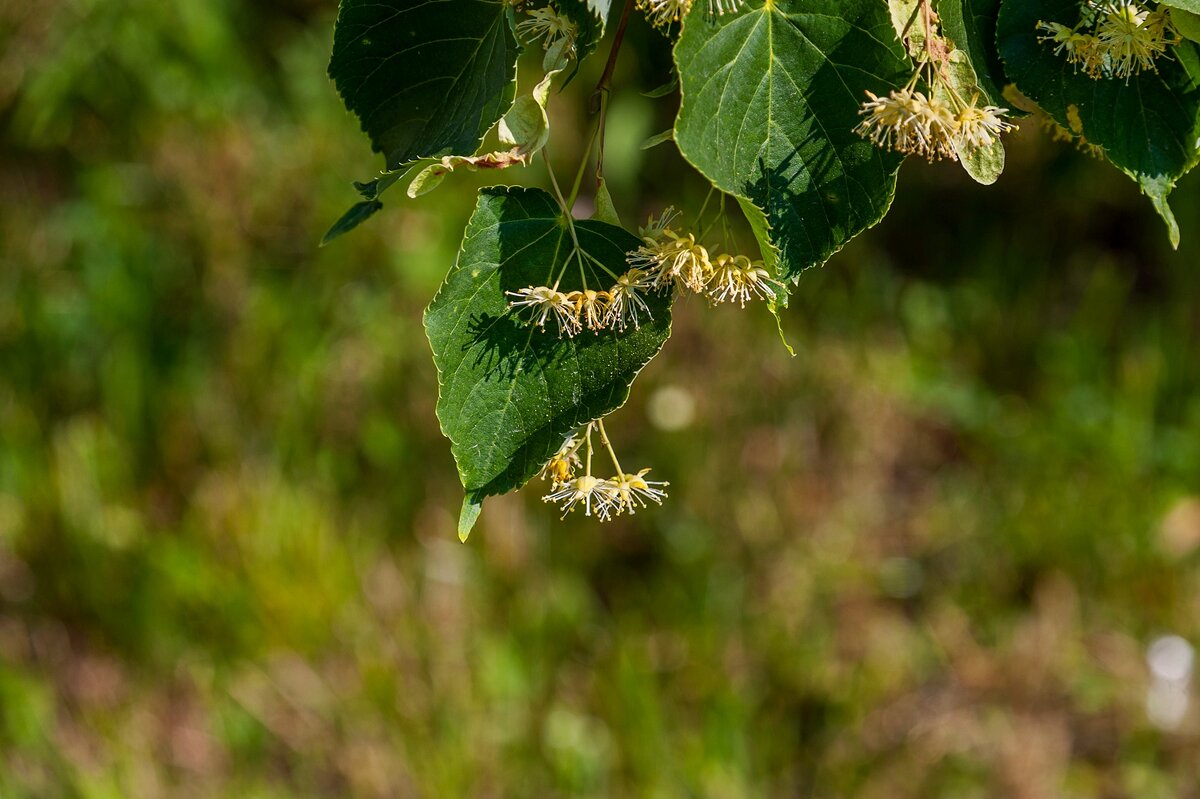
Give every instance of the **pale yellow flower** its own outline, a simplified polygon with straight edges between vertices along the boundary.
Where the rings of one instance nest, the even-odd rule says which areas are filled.
[[[529,323],[544,329],[546,322],[553,317],[558,327],[559,335],[573,336],[582,330],[574,304],[569,296],[553,288],[545,286],[531,286],[515,291],[505,292],[508,296],[516,298],[509,302],[509,307],[519,312],[527,310]]]
[[[707,249],[697,243],[693,234],[682,235],[665,227],[657,238],[645,237],[644,244],[626,257],[630,266],[646,273],[650,286],[657,290],[679,286],[701,294],[712,274],[712,265]]]
[[[630,323],[637,330],[640,326],[639,315],[643,313],[652,318],[649,307],[641,295],[653,288],[647,272],[637,268],[632,268],[618,278],[617,282],[609,290],[610,299],[607,310],[606,325],[620,331],[624,331]]]
[[[612,297],[608,291],[583,290],[570,292],[567,297],[574,307],[574,317],[577,324],[581,325],[594,332],[598,332],[605,327],[608,306]]]
[[[595,512],[602,518],[607,518],[610,512],[613,498],[605,481],[590,475],[584,475],[565,482],[543,497],[545,502],[561,503],[562,518],[582,504],[585,509],[585,515],[590,517]]]
[[[647,222],[646,226],[639,228],[639,235],[647,245],[653,246],[661,241],[665,232],[680,215],[673,207],[667,207],[657,219],[650,217]]]
[[[744,0],[708,0],[709,14],[719,16],[730,13],[736,12],[744,4]]]
[[[541,479],[551,481],[553,489],[558,489],[575,477],[574,470],[582,464],[578,451],[582,443],[577,433],[573,433],[567,436],[559,449],[544,466],[540,474]]]
[[[516,29],[518,35],[531,44],[541,40],[546,51],[562,41],[568,41],[567,48],[572,50],[578,33],[577,26],[565,15],[559,13],[550,6],[529,12],[529,18],[517,24]]]
[[[1055,22],[1038,22],[1037,30],[1044,32],[1038,40],[1055,45],[1055,54],[1065,54],[1069,62],[1078,66],[1092,79],[1115,77],[1127,79],[1141,72],[1156,69],[1156,59],[1168,56],[1168,49],[1181,41],[1171,22],[1168,10],[1162,9],[1151,11],[1139,2],[1098,2],[1093,0],[1085,5],[1081,14],[1081,23],[1074,28]]]
[[[891,91],[887,96],[880,97],[867,90],[868,101],[862,104],[859,114],[865,117],[855,129],[856,133],[868,139],[878,147],[904,152],[912,152],[923,147],[922,130],[917,123],[913,92],[907,88]]]
[[[869,91],[865,92],[870,99],[861,106],[860,113],[866,118],[855,128],[855,132],[882,148],[902,153],[922,155],[932,160],[939,158],[956,159],[956,154],[953,145],[956,124],[952,107],[947,102],[919,91],[904,88],[891,91],[886,97],[880,97]]]
[[[1009,109],[992,106],[979,107],[974,105],[969,105],[960,110],[956,116],[957,132],[960,141],[976,147],[990,147],[1004,133],[1016,127],[1004,118]]]
[[[682,20],[690,11],[693,5],[693,0],[637,0],[637,7],[642,10],[650,23],[656,27],[666,28]],[[707,0],[709,15],[718,16],[735,12],[744,4],[744,0]]]
[[[721,254],[714,263],[714,275],[708,290],[708,296],[713,303],[720,303],[737,301],[741,307],[756,297],[762,299],[775,299],[777,285],[761,262],[753,262],[745,256],[732,256]]]
[[[605,490],[610,499],[610,504],[602,518],[606,520],[611,516],[626,512],[634,514],[638,507],[644,508],[648,507],[647,499],[659,505],[668,496],[663,489],[670,485],[666,482],[645,480],[645,476],[651,469],[645,468],[634,474],[625,473],[617,475],[605,482]]]
[[[691,10],[692,0],[637,0],[637,7],[643,11],[648,21],[655,27],[666,28],[682,19]]]
[[[1127,4],[1119,9],[1106,15],[1096,29],[1096,36],[1111,65],[1111,75],[1126,78],[1144,71],[1155,71],[1155,59],[1164,54],[1170,41],[1166,38],[1168,27],[1157,15],[1152,23],[1150,13],[1133,4]]]

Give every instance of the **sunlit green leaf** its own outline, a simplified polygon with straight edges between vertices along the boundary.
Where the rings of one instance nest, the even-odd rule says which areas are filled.
[[[595,210],[592,218],[617,226],[621,226],[621,222],[613,201],[605,179],[601,178],[595,194]]]
[[[893,32],[886,4],[875,0],[754,0],[737,13],[711,18],[702,2],[695,4],[674,51],[683,97],[674,137],[684,156],[719,188],[749,202],[765,214],[764,225],[780,255],[781,276],[792,279],[808,267],[821,264],[856,234],[879,221],[890,204],[901,157],[878,149],[853,132],[867,89],[881,95],[907,80],[912,68]]]
[[[607,289],[624,270],[626,253],[639,245],[637,238],[620,228],[594,219],[573,223],[581,248],[604,267],[585,260],[583,267],[574,259],[571,232],[554,199],[542,190],[498,186],[481,192],[457,261],[424,317],[440,380],[438,414],[442,429],[449,439],[468,498],[476,501],[520,487],[539,471],[573,428],[609,413],[624,404],[635,376],[663,345],[670,332],[670,299],[658,295],[647,296],[653,318],[623,333],[585,331],[573,338],[560,338],[550,323],[543,329],[530,326],[509,310],[507,292],[533,285],[553,285],[560,274],[562,292],[584,288]]]

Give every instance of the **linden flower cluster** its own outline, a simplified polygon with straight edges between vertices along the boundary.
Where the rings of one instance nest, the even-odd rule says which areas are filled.
[[[645,15],[652,25],[659,28],[666,28],[679,21],[689,13],[693,5],[693,0],[637,0],[637,6]],[[745,0],[708,0],[708,9],[710,15],[718,16],[737,11],[743,4]]]
[[[1114,77],[1127,79],[1144,71],[1156,71],[1155,60],[1167,54],[1168,49],[1181,41],[1171,22],[1168,10],[1164,8],[1151,11],[1138,2],[1116,2],[1112,0],[1088,0],[1080,23],[1073,28],[1054,22],[1038,22],[1037,29],[1043,33],[1038,40],[1054,44],[1056,54],[1066,54],[1068,61],[1084,71],[1092,80]]]
[[[596,515],[603,523],[627,512],[632,516],[640,508],[647,508],[649,501],[660,505],[667,495],[663,489],[668,486],[667,482],[647,480],[648,467],[632,474],[622,470],[601,420],[587,424],[583,431],[571,434],[542,470],[541,477],[551,482],[551,488],[542,500],[558,504],[564,518],[578,507],[583,507],[586,516]],[[592,466],[593,453],[592,436],[594,431],[598,433],[617,474],[608,478],[594,477]],[[586,453],[583,458],[579,454],[582,449]],[[584,474],[576,474],[581,468]]]
[[[879,147],[902,153],[924,156],[931,161],[939,159],[958,160],[958,150],[964,146],[989,147],[1014,126],[1005,117],[1009,109],[989,105],[979,106],[976,98],[969,102],[963,100],[944,83],[941,88],[945,91],[930,94],[915,90],[915,75],[909,85],[881,97],[867,90],[868,101],[863,103],[860,113],[864,118],[854,131]],[[934,83],[942,81],[934,71]],[[942,100],[939,94],[949,96],[948,100]]]
[[[589,289],[566,292],[559,291],[557,282],[554,286],[532,286],[505,293],[511,297],[509,308],[518,312],[525,312],[529,323],[544,329],[547,321],[554,320],[559,336],[573,337],[586,329],[598,334],[601,330],[610,329],[623,332],[629,325],[639,329],[642,317],[653,318],[643,295],[653,289],[649,277],[644,270],[634,268],[617,277],[610,289],[600,291]]]
[[[1002,135],[1015,127],[1006,117],[1009,109],[991,105],[979,105],[978,88],[970,100],[965,99],[948,78],[954,44],[940,34],[938,19],[927,0],[918,4],[924,35],[918,39],[902,38],[910,49],[918,42],[919,51],[913,54],[919,63],[906,85],[881,97],[866,90],[867,99],[860,108],[861,122],[854,128],[855,132],[878,147],[902,153],[924,156],[929,160],[947,159],[957,161],[962,150],[993,146]]]
[[[781,285],[768,274],[761,261],[752,261],[744,255],[733,256],[726,254],[711,255],[708,249],[698,243],[693,233],[682,234],[669,227],[678,215],[669,208],[658,220],[651,220],[640,232],[644,244],[627,256],[632,270],[644,274],[650,286],[661,291],[679,290],[705,296],[714,304],[737,301],[741,307],[754,298],[774,300]]]

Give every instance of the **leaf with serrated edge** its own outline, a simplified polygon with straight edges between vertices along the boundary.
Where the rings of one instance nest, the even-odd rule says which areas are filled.
[[[519,46],[511,29],[508,6],[500,0],[342,0],[337,20],[329,72],[348,109],[357,115],[375,150],[385,156],[389,170],[420,158],[447,155],[470,155],[476,152],[484,136],[512,103],[516,87],[515,72]]]
[[[527,165],[535,154],[550,140],[549,119],[546,108],[552,81],[562,71],[563,59],[557,59],[558,67],[546,73],[530,94],[519,97],[498,124],[497,136],[500,143],[508,148],[478,156],[462,156],[448,155],[421,170],[410,184],[407,193],[410,198],[417,198],[437,188],[449,174],[461,166],[473,171],[480,169],[503,169],[517,165]]]
[[[438,418],[451,444],[463,486],[472,500],[516,489],[535,476],[574,428],[612,412],[625,402],[635,376],[662,347],[670,333],[670,298],[658,295],[647,295],[653,318],[622,333],[585,331],[574,338],[559,338],[551,321],[544,330],[529,326],[509,310],[507,292],[533,285],[551,285],[573,250],[570,233],[555,200],[543,190],[496,186],[481,191],[456,264],[425,313],[425,326],[439,373]],[[626,270],[625,255],[640,242],[621,228],[592,219],[573,222],[581,247],[617,275]],[[589,288],[607,289],[616,279],[590,263],[584,268]],[[582,288],[581,268],[572,260],[559,285],[564,292]]]
[[[886,5],[878,0],[755,0],[736,13],[710,18],[703,3],[695,3],[674,51],[681,82],[682,105],[675,127],[675,141],[686,158],[720,189],[752,203],[764,212],[772,241],[779,249],[782,278],[795,278],[807,267],[821,264],[859,232],[880,221],[890,205],[901,157],[877,148],[854,133],[866,89],[883,95],[909,78],[911,67],[891,28]]]
[[[1008,73],[1020,91],[1044,109],[1059,124],[1102,148],[1107,159],[1135,180],[1166,222],[1172,246],[1178,246],[1181,231],[1166,200],[1175,183],[1200,160],[1200,90],[1195,76],[1200,76],[1200,60],[1195,45],[1186,41],[1172,48],[1172,58],[1158,59],[1157,70],[1129,78],[1093,80],[1080,72],[1061,55],[1055,54],[1053,44],[1038,41],[1037,25],[1040,21],[1057,22],[1072,27],[1078,22],[1080,8],[1076,0],[1003,0],[998,25],[998,45]]]

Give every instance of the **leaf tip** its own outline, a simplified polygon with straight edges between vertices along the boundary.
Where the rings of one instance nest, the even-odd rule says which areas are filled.
[[[1173,249],[1177,250],[1181,242],[1181,231],[1176,218],[1168,202],[1168,196],[1173,185],[1169,183],[1163,184],[1158,181],[1143,185],[1143,189],[1151,201],[1155,209],[1168,228],[1168,238]]]
[[[370,200],[357,203],[353,206],[325,233],[320,242],[318,247],[324,247],[336,239],[356,228],[384,207],[383,203],[377,200]]]
[[[468,494],[464,499],[458,523],[458,536],[461,542],[466,542],[481,512],[482,500],[473,494]]]

